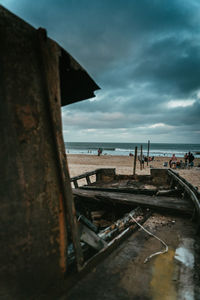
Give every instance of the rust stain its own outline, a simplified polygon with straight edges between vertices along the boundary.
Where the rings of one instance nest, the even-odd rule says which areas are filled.
[[[37,117],[35,116],[34,115],[32,106],[28,105],[26,105],[22,107],[18,105],[16,105],[16,113],[18,118],[22,124],[23,128],[27,130],[35,129],[37,126]]]
[[[66,235],[65,220],[64,211],[63,202],[63,198],[62,194],[60,194],[59,201],[59,208],[60,206],[59,214],[59,220],[60,238],[59,244],[60,246],[60,265],[62,272],[65,272],[66,270]]]

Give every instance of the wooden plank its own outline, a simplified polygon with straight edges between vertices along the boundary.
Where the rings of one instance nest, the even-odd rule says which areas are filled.
[[[86,190],[103,191],[108,192],[125,193],[140,194],[151,195],[155,195],[155,194],[160,191],[157,189],[145,189],[139,188],[121,187],[102,187],[94,185],[90,185],[92,186],[83,186],[79,188],[82,189]]]
[[[153,196],[153,195],[160,196],[169,196],[180,197],[182,192],[182,190],[174,189],[161,190],[155,189],[148,189],[124,187],[101,187],[93,185],[91,186],[84,186],[80,187],[80,189],[91,190],[102,191],[109,192],[126,193],[137,194],[141,194]]]
[[[134,176],[136,172],[137,155],[137,145],[135,148],[134,161],[133,174]]]
[[[107,246],[107,243],[99,236],[91,230],[86,226],[84,224],[80,224],[79,228],[81,235],[80,233],[80,237],[81,241],[85,242],[86,244],[90,245],[90,246],[98,251],[102,249]]]
[[[166,209],[174,211],[192,214],[193,208],[191,204],[187,201],[176,197],[154,196],[145,195],[137,194],[119,193],[109,192],[93,191],[80,189],[76,189],[72,191],[74,195],[82,198],[82,200],[87,199],[91,199],[95,201],[102,201],[108,203],[108,202],[125,204],[131,206],[135,206],[137,205],[145,207],[150,207],[156,209]]]
[[[90,185],[91,184],[90,177],[88,176],[86,176],[86,180],[88,185]]]
[[[143,166],[142,165],[142,161],[143,151],[143,147],[141,144],[140,155],[140,170],[142,170]]]
[[[76,181],[80,179],[86,178],[88,176],[94,175],[98,173],[99,169],[96,169],[96,170],[88,172],[82,174],[71,178],[70,180],[71,182]]]
[[[150,140],[148,140],[148,144],[147,157],[147,167],[148,165],[149,160],[149,156],[150,144]]]
[[[188,182],[184,182],[182,178],[170,170],[168,170],[168,172],[172,177],[175,180],[183,187],[188,194],[194,205],[195,206],[198,217],[198,223],[200,228],[200,223],[199,219],[200,215],[200,200],[198,199],[196,194],[195,193],[190,187],[187,183]]]
[[[74,187],[77,188],[78,188],[78,183],[76,179],[73,183],[74,183]]]
[[[133,225],[133,221],[132,218],[133,216],[136,217],[140,214],[141,216],[141,208],[137,208],[128,213],[122,218],[118,220],[110,226],[101,231],[101,232],[97,235],[107,242],[110,241],[131,225]]]
[[[77,211],[76,212],[77,218],[79,222],[81,222],[87,226],[89,228],[96,233],[98,232],[98,228],[88,219],[83,215],[81,214]]]

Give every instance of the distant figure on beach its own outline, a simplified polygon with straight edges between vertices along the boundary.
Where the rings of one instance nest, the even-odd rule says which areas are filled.
[[[150,157],[149,156],[149,161],[153,161],[154,160],[154,156]]]
[[[170,161],[169,162],[170,168],[176,168],[177,158],[175,155],[176,154],[173,154]]]
[[[129,156],[133,156],[133,155],[130,151]]]
[[[99,157],[102,153],[103,151],[100,147],[98,150],[98,155]]]
[[[194,159],[194,155],[193,154],[189,152],[188,155],[188,157],[189,167],[193,167],[194,165],[194,161],[193,163]]]
[[[184,157],[185,167],[187,167],[188,157],[188,153],[185,153]]]

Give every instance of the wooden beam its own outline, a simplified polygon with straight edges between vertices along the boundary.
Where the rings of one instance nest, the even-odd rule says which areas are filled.
[[[200,220],[200,201],[190,187],[176,174],[170,170],[168,170],[168,173],[173,177],[171,178],[175,178],[173,179],[178,182],[178,184],[182,186],[188,194],[189,197],[192,201],[195,207],[198,217],[198,221],[200,224],[199,218]]]
[[[169,196],[180,197],[183,191],[184,190],[178,189],[172,189],[160,190],[156,188],[156,189],[135,188],[125,187],[107,187],[109,188],[96,186],[91,185],[93,186],[84,186],[80,187],[80,189],[89,190],[100,191],[109,192],[124,193],[137,194],[141,194],[153,196],[153,195],[160,196]]]
[[[140,170],[142,170],[143,166],[142,161],[143,151],[143,147],[141,144],[140,153]]]
[[[137,147],[136,145],[135,150],[134,161],[133,174],[134,176],[136,172],[137,155]]]
[[[74,183],[74,187],[77,188],[78,188],[78,184],[77,180],[74,180],[73,183]]]
[[[132,206],[136,206],[147,207],[157,209],[165,209],[169,211],[182,212],[182,213],[191,214],[193,210],[192,206],[189,202],[179,198],[175,197],[155,196],[143,195],[139,194],[139,195],[135,194],[121,193],[108,192],[94,191],[80,189],[76,189],[72,191],[75,197],[81,197],[81,200],[84,201],[84,199],[90,199],[93,201],[108,203],[110,202],[116,204],[122,204]]]
[[[88,176],[94,175],[98,173],[101,169],[96,169],[96,170],[84,173],[80,175],[72,177],[70,180],[72,182],[76,181],[80,179],[86,178]]]
[[[148,140],[148,144],[147,155],[147,165],[148,167],[149,158],[150,144],[150,140]]]
[[[153,189],[137,188],[133,187],[103,187],[92,185],[90,186],[82,186],[78,189],[89,190],[98,191],[111,192],[122,193],[139,194],[143,194],[153,196],[151,195],[156,195],[159,191],[157,188]],[[172,190],[175,191],[177,190]]]
[[[124,217],[116,221],[116,222],[102,231],[97,235],[107,242],[111,241],[114,238],[131,225],[133,225],[133,221],[132,219],[133,215],[135,218],[140,213],[141,215],[141,209],[139,208],[137,208],[126,214],[125,215]]]
[[[98,251],[104,248],[107,244],[103,239],[91,230],[86,226],[84,224],[80,224],[79,228],[80,232],[80,237],[81,241],[85,242],[85,243]]]
[[[86,178],[87,184],[90,185],[91,183],[90,178],[87,174]]]

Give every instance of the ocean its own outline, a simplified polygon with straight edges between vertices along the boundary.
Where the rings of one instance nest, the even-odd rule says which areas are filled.
[[[140,151],[140,146],[143,145],[143,152],[145,156],[147,153],[147,143],[117,143],[85,142],[65,142],[66,153],[75,154],[80,154],[97,155],[98,148],[104,149],[102,155],[116,155],[114,156],[121,155],[127,156],[131,153],[134,154],[134,150],[137,145],[139,153]],[[164,143],[150,143],[150,156],[172,156],[173,153],[178,157],[183,157],[185,153],[189,151],[193,153],[195,157],[200,157],[200,144],[186,144]]]

